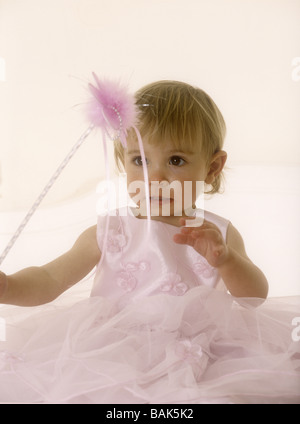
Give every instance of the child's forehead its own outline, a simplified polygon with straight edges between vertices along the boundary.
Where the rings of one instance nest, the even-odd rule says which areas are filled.
[[[192,154],[200,150],[195,144],[190,142],[186,140],[175,139],[170,137],[157,136],[149,135],[143,135],[142,140],[143,146],[146,151],[147,148],[162,150],[160,151],[179,152],[190,154]],[[139,143],[137,137],[131,134],[127,139],[128,149],[130,151],[139,151]]]

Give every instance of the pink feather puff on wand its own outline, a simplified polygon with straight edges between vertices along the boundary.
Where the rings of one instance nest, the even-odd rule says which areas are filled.
[[[111,139],[118,139],[119,137],[124,149],[127,145],[126,140],[128,129],[135,126],[136,122],[136,109],[133,96],[132,96],[126,92],[125,88],[114,82],[106,80],[100,81],[97,76],[94,72],[93,75],[96,82],[96,87],[90,83],[89,88],[93,96],[88,105],[87,113],[90,121],[97,127],[99,127],[107,133]],[[112,136],[110,133],[111,129],[116,133]]]
[[[144,172],[148,222],[150,222],[149,190],[146,163],[141,136],[136,126],[136,108],[133,96],[129,95],[126,89],[119,84],[106,80],[101,81],[94,72],[93,75],[97,86],[89,84],[90,91],[93,96],[91,100],[88,104],[87,113],[88,118],[91,124],[78,140],[50,179],[13,235],[0,257],[0,266],[10,250],[40,204],[65,167],[81,145],[95,127],[101,127],[103,134],[103,142],[105,158],[107,179],[109,178],[107,153],[105,139],[105,133],[112,140],[119,139],[125,149],[127,145],[126,139],[128,129],[133,128],[136,132],[140,148]]]

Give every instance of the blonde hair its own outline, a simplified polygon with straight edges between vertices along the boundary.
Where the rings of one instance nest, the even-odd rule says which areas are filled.
[[[226,126],[222,114],[212,99],[202,90],[183,82],[163,80],[149,84],[137,91],[135,95],[136,104],[138,111],[138,127],[142,137],[147,136],[150,143],[163,143],[163,140],[171,140],[176,149],[188,150],[200,152],[204,155],[208,164],[214,154],[222,149],[226,132]],[[114,153],[118,169],[122,169],[121,165],[124,165],[124,150],[119,140],[115,141],[115,148]],[[220,189],[222,175],[219,174],[211,185],[213,186],[208,193],[217,193]]]

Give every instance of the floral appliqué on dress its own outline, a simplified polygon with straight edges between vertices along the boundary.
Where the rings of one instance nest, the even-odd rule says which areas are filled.
[[[217,270],[213,267],[204,259],[203,260],[199,260],[193,264],[192,268],[195,274],[197,274],[201,275],[206,278],[210,278],[214,276],[216,274]]]
[[[207,366],[208,360],[208,356],[203,350],[199,342],[199,341],[187,339],[178,340],[175,345],[175,353],[180,360],[188,363],[192,367],[196,380],[200,381],[201,377]]]
[[[165,278],[162,282],[160,286],[160,290],[163,292],[168,292],[176,295],[179,296],[183,295],[188,289],[188,287],[186,283],[182,282],[181,277],[179,274],[173,273],[168,273]]]
[[[121,264],[122,271],[118,272],[116,276],[117,285],[125,291],[130,292],[136,288],[138,281],[135,274],[140,271],[144,272],[150,270],[150,266],[149,262],[145,261],[140,261],[138,262],[129,262],[125,264]]]
[[[107,240],[107,244],[106,248],[108,252],[113,253],[117,253],[122,251],[122,249],[126,244],[126,239],[124,235],[119,233],[116,229],[112,229],[108,231]]]
[[[190,339],[183,339],[185,340],[178,341],[176,345],[175,350],[176,354],[180,359],[189,361],[190,362],[199,361],[199,359],[202,355],[203,354],[201,346],[198,344],[189,340]]]

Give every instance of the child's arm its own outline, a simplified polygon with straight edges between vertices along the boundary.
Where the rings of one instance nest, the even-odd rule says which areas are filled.
[[[230,223],[228,228],[226,241],[225,242],[220,231],[212,222],[205,221],[201,227],[183,227],[180,234],[174,235],[174,242],[181,244],[187,244],[193,247],[199,253],[206,258],[210,265],[217,268],[227,288],[234,297],[251,297],[266,298],[268,293],[268,283],[265,276],[260,269],[251,262],[246,253],[242,237],[236,229]]]
[[[45,265],[38,267],[29,267],[10,275],[6,276],[0,272],[0,303],[11,304],[22,306],[33,306],[43,304],[53,300],[66,290],[86,276],[94,267],[99,262],[101,254],[98,247],[96,237],[96,225],[88,229],[81,234],[71,249],[53,261]]]

